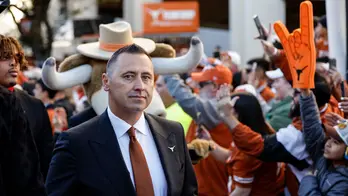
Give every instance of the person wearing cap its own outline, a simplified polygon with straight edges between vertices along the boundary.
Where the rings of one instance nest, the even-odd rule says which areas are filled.
[[[309,89],[301,89],[300,105],[301,117],[303,124],[303,133],[307,150],[313,162],[313,171],[302,179],[299,190],[299,195],[347,195],[348,191],[348,121],[343,119],[332,129],[326,129],[326,134],[325,134],[321,119],[319,117],[319,110],[317,106],[313,92]]]
[[[221,53],[222,63],[222,64],[230,68],[231,72],[233,73],[237,73],[241,64],[241,58],[239,54],[237,52],[233,51],[228,51]]]
[[[191,73],[192,80],[198,83],[200,87],[198,95],[193,94],[191,89],[176,75],[168,75],[164,76],[164,79],[170,94],[187,114],[193,119],[186,136],[187,143],[189,143],[196,138],[197,133],[199,134],[201,129],[207,128],[213,140],[219,145],[228,149],[232,141],[232,138],[228,128],[222,121],[218,112],[215,98],[216,92],[220,85],[227,83],[228,84],[232,84],[232,74],[229,68],[223,65],[211,65],[207,64],[201,72],[195,72]],[[194,168],[198,183],[198,195],[206,196],[215,195],[228,195],[228,172],[225,164],[216,160],[211,156],[209,156],[194,166]]]
[[[276,90],[275,97],[275,103],[271,105],[271,110],[267,112],[265,116],[267,121],[272,127],[275,131],[277,131],[281,128],[287,127],[290,123],[291,125],[292,120],[289,116],[289,113],[291,108],[292,100],[292,96],[294,91],[290,83],[285,79],[283,74],[281,70],[278,67],[278,69],[271,71],[267,71],[266,74],[269,79],[273,80],[272,87]]]

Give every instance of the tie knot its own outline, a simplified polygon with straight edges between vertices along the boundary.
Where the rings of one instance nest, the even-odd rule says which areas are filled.
[[[128,131],[128,135],[131,137],[135,137],[135,128],[132,126]]]

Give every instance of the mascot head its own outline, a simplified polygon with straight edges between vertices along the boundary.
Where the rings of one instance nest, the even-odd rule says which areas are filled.
[[[151,55],[154,68],[155,74],[161,75],[166,74],[178,74],[185,73],[193,69],[199,62],[203,53],[203,44],[198,38],[194,37],[191,39],[190,48],[186,55],[179,57],[175,57],[175,51],[170,45],[157,43],[149,39],[141,38],[133,38],[130,24],[123,21],[113,23],[99,26],[100,33],[99,42],[83,44],[77,47],[79,54],[75,54],[66,58],[58,67],[58,72],[56,66],[55,60],[52,56],[44,62],[42,73],[42,78],[46,85],[51,89],[60,90],[83,84],[85,92],[95,112],[99,115],[107,109],[108,101],[107,93],[102,89],[102,74],[106,72],[106,65],[108,60],[116,50],[130,44],[134,43],[140,46]],[[145,111],[151,114],[165,116],[165,106],[156,90],[153,95],[152,101]]]

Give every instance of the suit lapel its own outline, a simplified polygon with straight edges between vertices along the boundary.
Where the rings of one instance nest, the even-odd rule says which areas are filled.
[[[121,195],[126,195],[135,196],[135,191],[129,175],[130,175],[126,166],[115,134],[108,116],[106,111],[99,118],[99,129],[96,133],[95,137],[91,138],[89,143],[99,163],[105,174],[111,182],[117,192]]]
[[[161,161],[164,172],[166,177],[168,188],[168,195],[172,195],[172,188],[177,182],[177,172],[181,169],[183,165],[180,161],[178,152],[176,148],[177,143],[175,134],[166,129],[166,127],[162,125],[153,117],[151,115],[145,114],[145,117],[148,123],[152,133]]]

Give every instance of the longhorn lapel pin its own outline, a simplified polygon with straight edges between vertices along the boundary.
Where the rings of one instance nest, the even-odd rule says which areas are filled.
[[[175,145],[171,147],[168,147],[173,153],[174,151]]]

